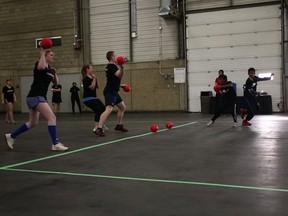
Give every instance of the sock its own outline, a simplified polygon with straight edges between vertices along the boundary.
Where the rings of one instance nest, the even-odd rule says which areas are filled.
[[[59,143],[59,142],[56,129],[56,124],[54,123],[48,123],[48,129],[52,142],[54,145]]]
[[[29,123],[26,123],[24,124],[19,127],[11,134],[11,138],[15,139],[15,138],[26,131],[30,129],[30,127]]]

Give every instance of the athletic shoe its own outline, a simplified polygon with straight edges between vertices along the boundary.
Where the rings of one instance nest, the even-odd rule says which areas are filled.
[[[110,129],[105,125],[104,124],[102,128],[103,132],[105,132]],[[93,131],[94,134],[97,128],[94,128]]]
[[[240,111],[241,117],[243,120],[247,114],[247,109],[243,109],[241,107]]]
[[[57,143],[59,144],[52,144],[52,149],[50,150],[55,151],[64,151],[68,150],[68,147],[66,147],[61,143]]]
[[[242,125],[245,126],[251,126],[252,124],[245,119],[244,121],[243,119]]]
[[[15,142],[15,139],[12,138],[10,132],[9,134],[5,134],[4,137],[5,137],[6,143],[11,150],[13,149],[13,146]]]
[[[237,122],[234,122],[233,125],[233,127],[237,127],[238,126]]]
[[[207,124],[207,127],[210,127],[213,123],[214,125],[214,121],[210,120]]]
[[[128,132],[128,129],[124,128],[125,127],[121,124],[118,124],[114,129],[114,130],[124,132]]]
[[[98,128],[94,131],[94,135],[95,134],[99,136],[105,136],[105,135],[102,128]]]

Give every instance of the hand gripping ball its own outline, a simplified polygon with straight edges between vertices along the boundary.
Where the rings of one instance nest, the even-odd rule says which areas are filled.
[[[125,57],[121,56],[118,56],[117,58],[117,62],[119,65],[123,65],[125,62]]]
[[[214,91],[218,94],[221,94],[221,89],[219,85],[215,85],[214,87]]]
[[[152,124],[150,128],[151,132],[157,132],[158,130],[158,125],[154,124],[153,125]]]
[[[214,91],[217,92],[219,92],[220,89],[218,85],[215,85],[214,87]]]
[[[51,39],[49,38],[43,38],[41,41],[41,47],[44,49],[48,49],[52,47],[53,45],[53,43]]]
[[[123,88],[123,89],[125,92],[129,92],[131,89],[132,88],[128,85],[125,85]]]

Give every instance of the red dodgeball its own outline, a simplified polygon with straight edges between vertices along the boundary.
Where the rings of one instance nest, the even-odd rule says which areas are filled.
[[[125,62],[125,57],[121,56],[118,56],[117,58],[117,62],[119,65],[123,65]]]
[[[41,47],[44,49],[48,49],[52,47],[53,45],[53,43],[51,39],[49,38],[43,38],[41,41]]]
[[[129,92],[131,89],[132,88],[128,85],[125,85],[123,88],[123,89],[125,92]]]
[[[158,125],[154,124],[153,125],[152,124],[150,128],[151,132],[157,132],[159,128],[158,129]]]
[[[165,125],[167,129],[171,129],[173,127],[173,123],[171,122],[166,122],[166,125]]]

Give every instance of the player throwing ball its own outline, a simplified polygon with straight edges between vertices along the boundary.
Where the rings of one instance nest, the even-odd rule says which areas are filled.
[[[40,59],[35,64],[33,75],[34,79],[29,92],[27,96],[26,100],[29,110],[29,118],[28,122],[24,123],[13,132],[11,133],[5,134],[6,143],[10,149],[14,148],[15,139],[21,134],[34,127],[38,124],[39,114],[41,114],[47,121],[48,130],[51,138],[53,151],[65,151],[69,148],[61,144],[58,138],[56,127],[56,117],[52,110],[47,102],[47,97],[46,97],[49,85],[52,81],[55,84],[57,84],[59,80],[55,68],[50,66],[54,59],[53,53],[51,49],[40,48]]]
[[[236,103],[236,101],[237,96],[233,87],[233,83],[229,81],[227,81],[227,76],[225,75],[219,75],[219,81],[220,85],[216,85],[214,88],[215,91],[218,91],[219,95],[219,102],[216,107],[215,109],[215,113],[211,120],[206,124],[209,128],[215,121],[225,110],[229,110],[232,116],[234,122],[233,127],[236,127],[237,125]]]

